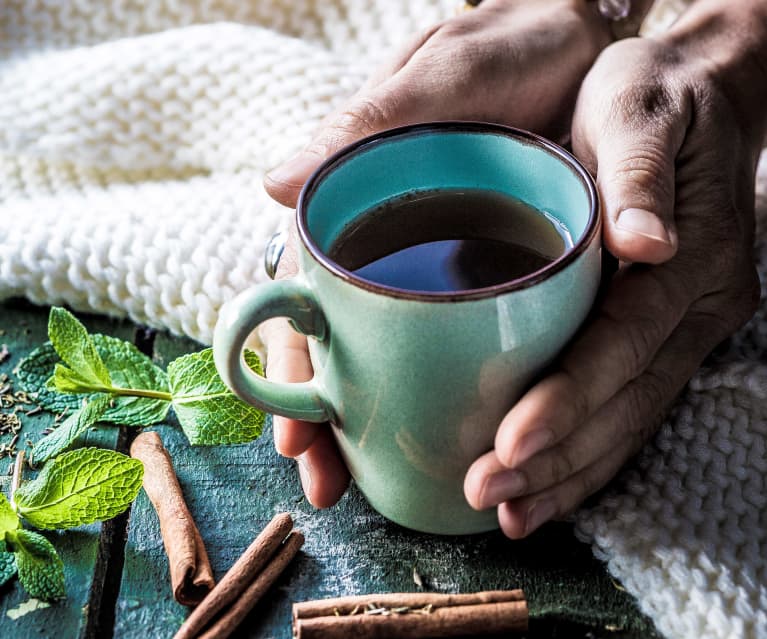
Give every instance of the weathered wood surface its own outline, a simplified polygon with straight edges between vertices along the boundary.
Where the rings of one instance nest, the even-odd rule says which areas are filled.
[[[437,537],[411,532],[391,523],[372,511],[354,488],[336,507],[318,512],[305,502],[292,462],[274,453],[269,428],[261,439],[245,446],[192,448],[173,421],[156,427],[173,457],[179,478],[208,550],[218,579],[277,511],[290,511],[308,539],[301,553],[237,633],[237,638],[290,638],[290,604],[295,601],[349,594],[394,591],[416,591],[415,571],[427,590],[451,592],[524,587],[535,619],[528,637],[652,638],[651,623],[637,612],[632,600],[614,584],[588,547],[576,541],[568,524],[548,525],[524,542],[511,542],[498,533],[461,537]],[[153,639],[172,636],[189,611],[172,600],[167,565],[155,513],[142,490],[132,509],[123,566],[120,522],[49,535],[65,561],[68,599],[63,603],[10,620],[6,615],[28,599],[16,581],[0,589],[0,638],[80,637]],[[46,340],[47,311],[17,302],[0,304],[0,344],[7,343],[13,357],[0,365],[0,373],[11,371],[20,358]],[[176,356],[200,348],[196,343],[159,334],[154,345],[154,357],[163,368]],[[86,327],[130,340],[135,329],[131,324],[84,316]],[[22,438],[36,439],[52,418],[44,414],[26,419]],[[98,436],[115,446],[116,429],[110,427]],[[6,482],[7,460],[0,460],[0,483]]]
[[[170,423],[157,428],[174,461],[179,479],[219,579],[276,512],[289,511],[307,538],[302,552],[237,633],[238,638],[290,638],[290,606],[293,601],[372,592],[416,591],[415,571],[426,589],[443,592],[458,592],[523,587],[529,599],[532,613],[537,616],[530,637],[652,637],[651,624],[638,614],[631,599],[615,585],[588,547],[576,541],[568,524],[549,525],[525,541],[513,542],[496,533],[463,537],[438,537],[411,532],[385,520],[368,506],[355,488],[335,507],[320,512],[305,502],[293,463],[274,453],[270,430],[250,445],[214,448],[190,447],[181,431]],[[189,612],[171,599],[167,564],[154,511],[142,491],[132,510],[121,590],[117,604],[115,637],[140,639],[172,635]],[[196,347],[194,343],[160,336],[155,343],[155,357],[164,364]],[[581,621],[589,627],[574,627],[573,621]]]
[[[100,601],[105,567],[103,563],[97,569],[102,525],[98,524],[60,532],[44,533],[56,548],[64,562],[67,597],[65,601],[44,609],[35,610],[14,619],[20,608],[30,598],[15,579],[0,588],[0,637],[18,639],[48,637],[73,638],[91,636],[97,633],[98,619],[90,608]],[[47,309],[39,309],[19,302],[0,304],[0,346],[6,344],[11,356],[0,364],[0,374],[5,373],[12,377],[12,371],[21,359],[47,340]],[[42,437],[42,431],[53,423],[54,416],[46,412],[27,417],[21,412],[22,428],[18,449],[28,448],[25,440],[34,442]],[[129,323],[111,321],[105,318],[88,316],[83,318],[90,330],[131,339],[135,328]],[[119,429],[109,426],[89,435],[89,444],[113,447],[117,445]],[[0,487],[7,496],[10,480],[7,471],[11,461],[7,456],[0,459]],[[0,435],[0,443],[10,444],[11,435]]]

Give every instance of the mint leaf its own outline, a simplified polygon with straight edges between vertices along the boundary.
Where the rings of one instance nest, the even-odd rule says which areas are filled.
[[[82,403],[83,395],[78,395],[61,393],[47,387],[47,383],[53,373],[55,365],[61,362],[61,360],[50,342],[46,343],[32,351],[26,358],[22,359],[14,371],[17,387],[34,396],[39,405],[48,410],[55,412],[61,412],[65,410],[78,410]]]
[[[8,535],[9,546],[15,554],[15,559],[20,582],[27,592],[33,597],[49,601],[65,597],[65,591],[63,563],[52,544],[39,533],[23,529],[19,529]]]
[[[265,418],[264,413],[237,398],[222,381],[216,370],[211,349],[207,349],[183,356],[168,364],[168,374],[173,406],[182,428],[192,445],[238,444],[253,440],[261,434]],[[255,371],[263,375],[261,364],[256,354],[247,350],[245,355],[248,365]]]
[[[110,372],[113,386],[163,392],[168,393],[168,376],[149,358],[127,341],[95,333],[92,338],[98,352]],[[50,342],[36,349],[20,362],[15,372],[18,387],[31,394],[36,394],[36,401],[47,410],[58,412],[68,409],[72,411],[80,409],[83,397],[94,398],[97,394],[68,394],[49,389],[46,385],[54,370],[55,365],[61,361]],[[100,421],[128,425],[150,425],[164,420],[170,407],[169,401],[156,398],[122,396],[114,398],[113,404],[102,417]]]
[[[111,386],[111,381],[109,373],[85,327],[71,313],[60,307],[52,307],[49,315],[48,332],[51,343],[58,354],[71,370],[72,374],[68,378],[71,383],[74,379],[82,380],[84,385],[97,388]],[[63,388],[59,390],[68,391]]]
[[[2,540],[7,532],[21,527],[21,524],[17,515],[13,510],[10,503],[3,493],[0,493],[0,541]]]
[[[17,571],[15,558],[13,553],[9,552],[4,540],[0,540],[0,587],[8,581],[15,575]]]
[[[135,498],[141,485],[143,476],[143,464],[139,461],[115,451],[96,448],[82,448],[64,453],[47,463],[36,479],[25,483],[15,492],[15,503],[17,513],[37,528],[46,529],[68,528],[108,519],[124,511]]]
[[[98,421],[109,407],[112,398],[107,395],[98,395],[90,400],[78,411],[73,414],[48,435],[35,444],[31,456],[31,463],[36,464],[43,463],[70,447],[74,441],[92,425]]]
[[[50,390],[54,390],[64,393],[99,393],[107,391],[110,387],[83,377],[75,371],[58,362],[54,368],[54,373],[52,378],[48,381],[47,386]]]
[[[110,372],[113,387],[125,389],[137,389],[167,394],[169,390],[168,385],[168,375],[154,363],[151,358],[142,353],[132,344],[120,339],[104,335],[94,335],[94,341]],[[166,399],[158,398],[122,396],[116,398],[115,407],[107,412],[103,420],[124,425],[145,426],[160,422],[165,419],[170,408],[169,395]]]

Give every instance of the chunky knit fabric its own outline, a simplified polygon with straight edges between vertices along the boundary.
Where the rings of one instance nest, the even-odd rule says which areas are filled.
[[[122,315],[209,343],[219,306],[238,291],[263,279],[263,244],[290,216],[267,198],[261,187],[262,174],[305,144],[320,118],[358,87],[372,67],[408,35],[453,13],[454,0],[198,0],[145,2],[88,0],[5,0],[0,9],[0,298],[23,296],[40,303],[65,303],[76,309]],[[732,340],[730,349],[696,376],[659,434],[595,506],[577,514],[577,529],[668,637],[685,638],[767,638],[767,365],[767,318],[764,303],[754,320]],[[654,29],[669,24],[681,2],[667,2],[655,15]],[[766,237],[767,181],[759,183],[760,238]],[[763,238],[757,248],[764,283],[767,249]]]

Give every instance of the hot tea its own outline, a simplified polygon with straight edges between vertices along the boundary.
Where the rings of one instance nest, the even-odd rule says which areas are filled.
[[[562,255],[573,244],[564,227],[554,218],[504,193],[478,189],[439,189],[413,192],[388,201],[364,213],[340,234],[328,254],[336,263],[364,279],[383,285],[412,291],[445,292],[484,288],[521,278],[543,268]]]

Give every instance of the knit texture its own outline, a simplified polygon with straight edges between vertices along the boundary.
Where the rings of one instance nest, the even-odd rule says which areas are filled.
[[[78,310],[120,315],[209,343],[219,307],[239,291],[264,279],[262,257],[267,238],[290,219],[290,213],[269,200],[261,186],[264,172],[305,145],[322,116],[349,97],[375,65],[414,32],[454,13],[454,0],[166,0],[151,2],[84,0],[6,0],[0,7],[0,299],[20,295],[40,304],[66,304]],[[596,504],[576,515],[577,529],[669,638],[767,638],[767,347],[765,292],[757,316],[692,381],[657,436]],[[767,163],[761,163],[758,192],[760,239],[767,233]],[[649,28],[660,30],[671,22],[683,2],[670,0],[657,9]],[[762,238],[756,249],[763,286],[767,267],[767,246]]]

